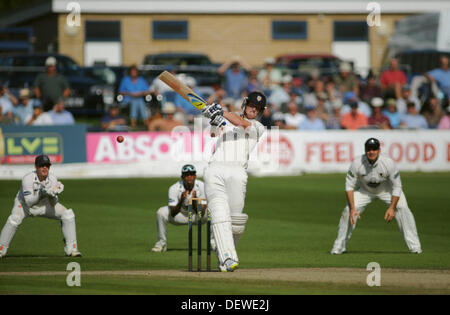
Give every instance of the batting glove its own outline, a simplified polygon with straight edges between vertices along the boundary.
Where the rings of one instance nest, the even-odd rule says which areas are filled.
[[[218,104],[214,104],[214,103],[210,105],[207,105],[202,111],[203,116],[209,119],[213,119],[218,115],[223,115],[223,111],[222,107]]]
[[[220,127],[226,125],[226,122],[222,115],[217,115],[212,119],[210,121],[210,125],[217,127]]]

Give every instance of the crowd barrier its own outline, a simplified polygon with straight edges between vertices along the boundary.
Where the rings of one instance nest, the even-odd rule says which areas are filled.
[[[44,153],[50,155],[55,161],[52,170],[58,177],[73,178],[146,177],[179,177],[182,164],[193,163],[201,175],[214,149],[216,138],[211,138],[207,132],[135,132],[121,133],[109,132],[87,133],[83,125],[70,127],[36,127],[30,128],[2,127],[3,137],[0,142],[2,164],[0,168],[0,178],[20,178],[28,170],[32,169],[31,161],[36,154]],[[382,153],[392,158],[397,164],[400,171],[421,171],[425,172],[450,171],[450,132],[434,130],[404,130],[385,131],[381,130],[300,132],[284,130],[268,130],[264,135],[250,157],[248,168],[250,174],[256,176],[276,176],[297,175],[303,173],[345,173],[354,157],[364,153],[364,143],[370,136],[380,140]],[[123,135],[126,140],[120,144],[116,141],[117,135]]]

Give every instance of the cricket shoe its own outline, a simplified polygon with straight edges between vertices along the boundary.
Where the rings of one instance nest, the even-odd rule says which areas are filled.
[[[232,272],[238,268],[239,264],[239,263],[235,261],[230,258],[229,258],[221,265],[219,265],[219,268],[221,272]]]
[[[411,250],[411,253],[417,254],[421,254],[422,252],[423,251],[419,248],[420,249],[415,249]]]
[[[76,248],[75,250],[73,250],[68,254],[67,255],[67,256],[72,257],[82,257],[81,251],[80,253]]]
[[[332,249],[332,252],[331,250],[330,254],[335,255],[339,255],[345,253],[346,251],[345,249],[343,250]]]
[[[167,250],[167,246],[166,244],[156,243],[154,247],[152,248],[152,252],[166,252]]]

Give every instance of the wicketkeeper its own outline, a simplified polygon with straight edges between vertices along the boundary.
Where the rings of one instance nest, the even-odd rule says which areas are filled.
[[[357,220],[363,212],[366,207],[375,199],[379,199],[389,205],[389,207],[385,214],[384,218],[388,223],[395,218],[402,233],[407,246],[412,253],[422,253],[421,246],[417,231],[414,217],[408,206],[405,195],[402,190],[402,186],[399,172],[393,160],[381,154],[380,143],[376,138],[370,138],[365,143],[365,154],[358,157],[353,161],[346,176],[346,194],[348,203],[343,212],[339,223],[338,234],[337,238],[331,251],[331,254],[343,254],[346,250],[346,246],[356,225]]]
[[[11,215],[8,218],[0,234],[0,257],[5,256],[17,229],[25,218],[37,216],[60,220],[65,244],[64,250],[67,256],[81,256],[77,246],[75,218],[74,212],[70,209],[66,209],[59,201],[59,195],[64,191],[64,186],[54,175],[49,173],[51,163],[48,155],[38,155],[35,160],[35,171],[28,173],[23,177],[20,189],[16,196]]]
[[[167,249],[167,227],[168,223],[176,225],[187,225],[189,221],[188,203],[191,198],[205,198],[204,183],[196,178],[196,169],[193,165],[187,164],[182,167],[181,176],[181,180],[178,181],[169,188],[169,201],[167,206],[159,208],[156,214],[157,234],[158,240],[152,249],[153,252],[165,252]],[[202,205],[202,223],[207,221],[206,205]],[[193,213],[193,223],[196,224],[197,220],[197,214]]]

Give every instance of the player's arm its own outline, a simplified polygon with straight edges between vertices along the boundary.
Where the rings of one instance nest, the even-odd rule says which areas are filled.
[[[395,215],[395,210],[401,194],[402,192],[402,187],[399,170],[398,169],[396,165],[392,161],[392,165],[388,166],[390,167],[390,173],[389,180],[391,181],[393,189],[392,192],[392,197],[390,205],[388,209],[385,214],[384,219],[388,222],[392,221],[394,219]]]
[[[26,206],[31,207],[39,202],[40,198],[40,191],[34,191],[32,176],[25,176],[22,181],[22,190]]]
[[[184,191],[181,195],[178,202],[176,200],[178,199],[176,189],[171,188],[169,191],[169,204],[170,216],[175,217],[180,211],[185,199],[187,196],[189,192],[188,191]]]
[[[347,202],[349,207],[350,213],[350,221],[353,226],[356,222],[355,219],[355,215],[358,219],[360,219],[360,215],[357,211],[355,207],[354,198],[354,189],[356,185],[357,181],[357,174],[356,159],[351,165],[348,172],[346,176],[346,189],[345,187],[346,192]]]
[[[251,126],[251,123],[240,116],[234,113],[230,112],[223,112],[223,117],[228,120],[231,124],[245,128]]]

